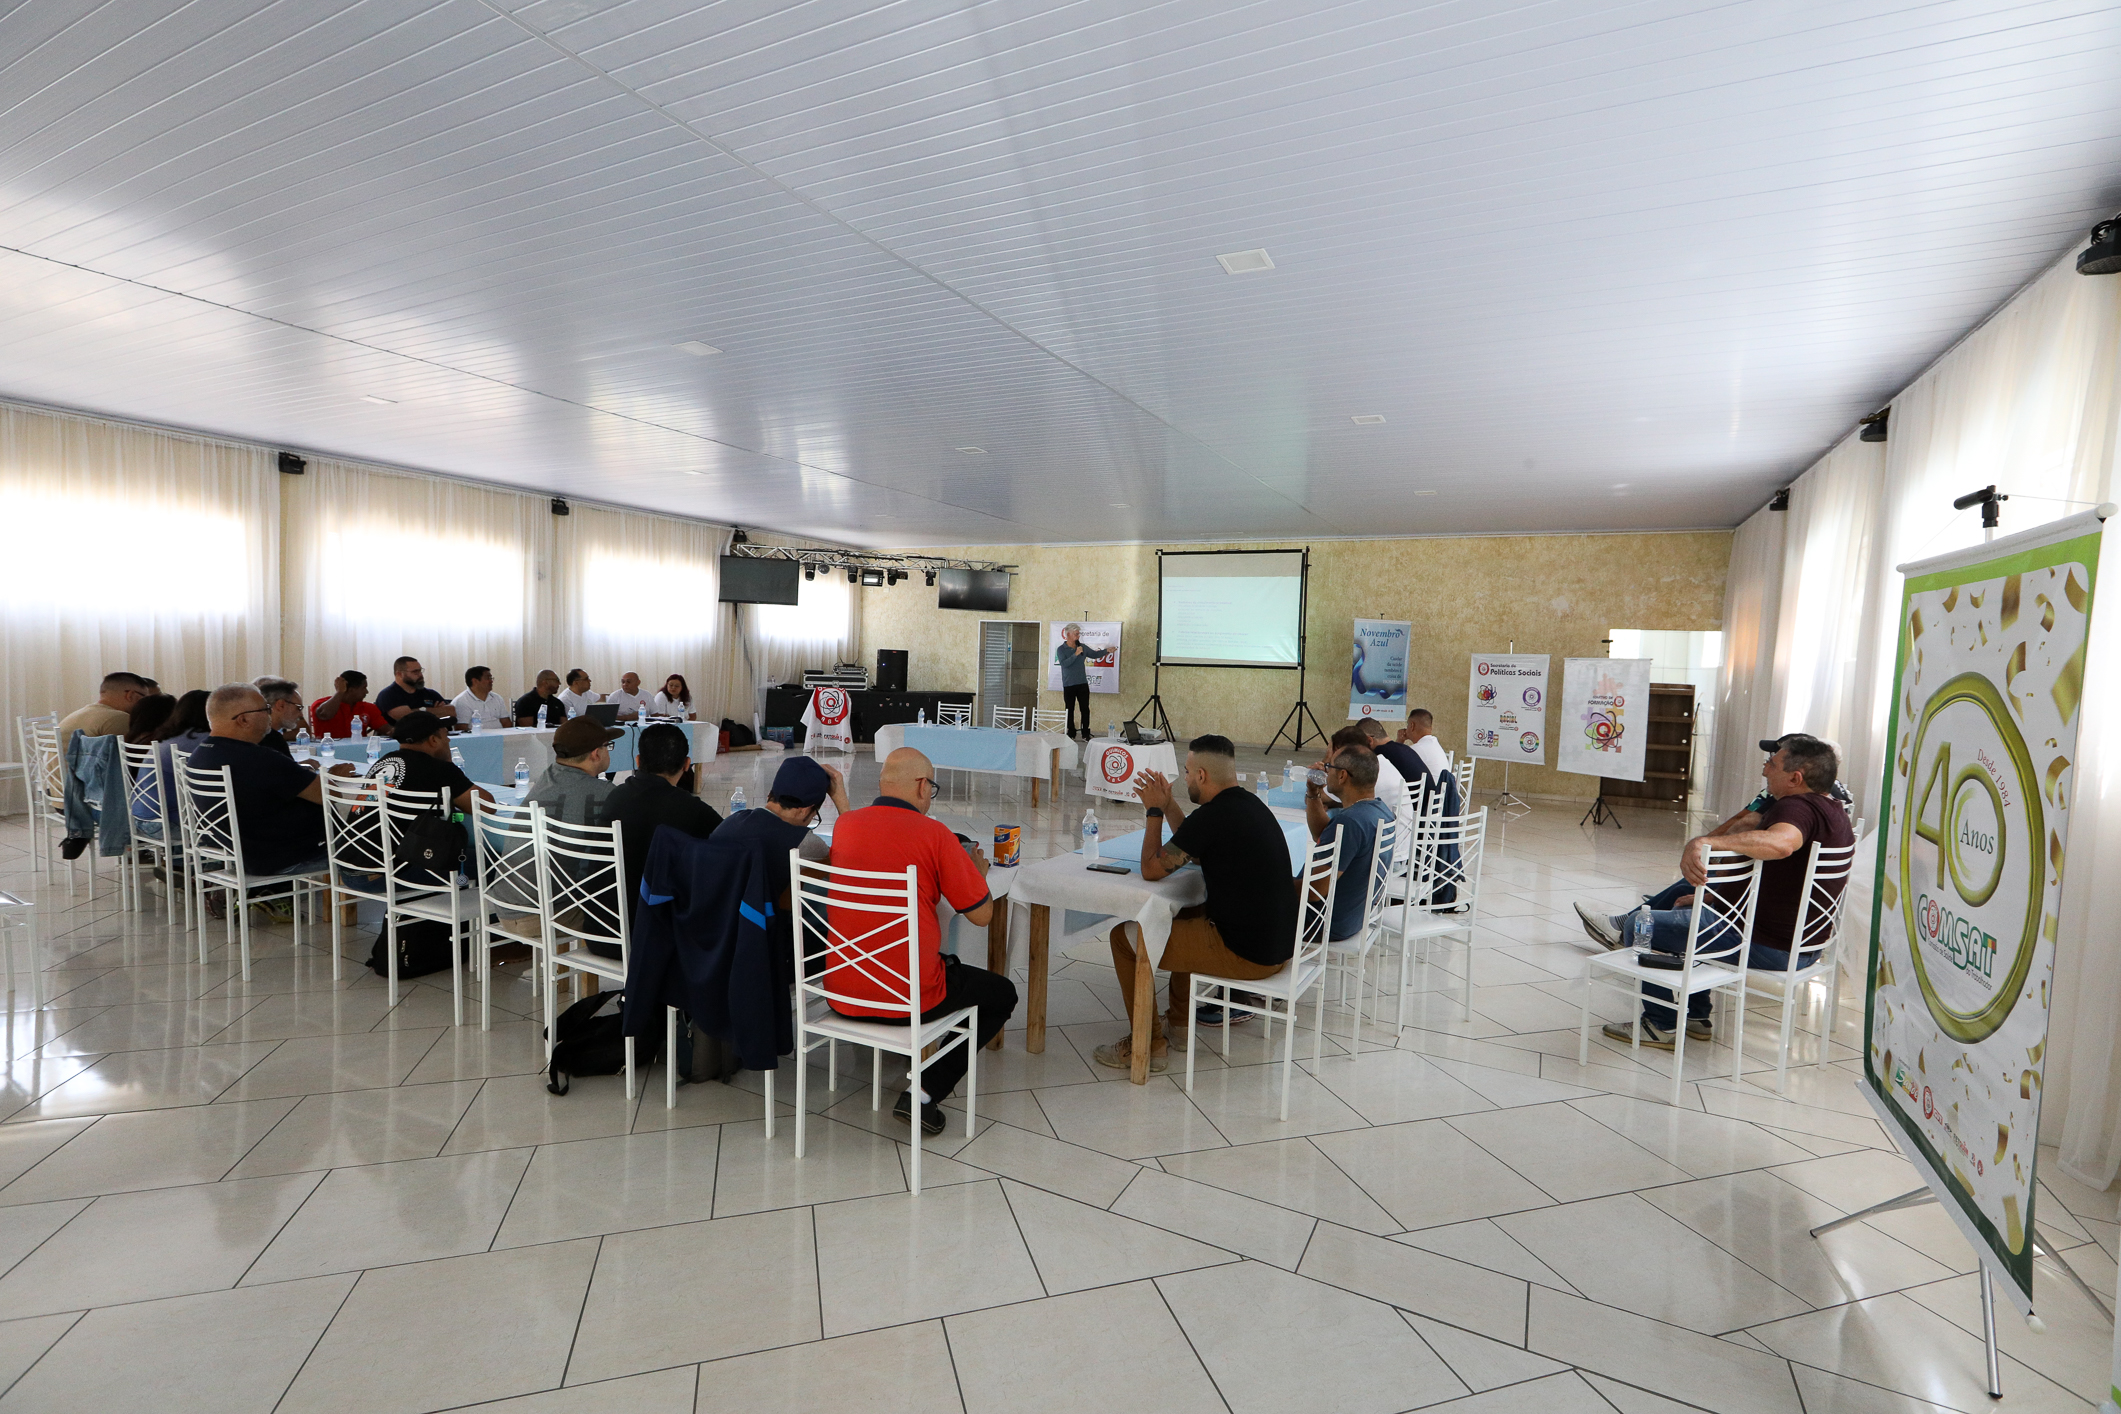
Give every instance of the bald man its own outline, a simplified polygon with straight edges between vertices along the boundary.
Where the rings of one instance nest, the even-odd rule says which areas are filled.
[[[929,815],[936,793],[933,766],[920,751],[902,747],[884,759],[879,795],[871,805],[842,814],[834,827],[830,863],[836,867],[902,875],[909,865],[916,869],[919,890],[917,963],[890,934],[865,937],[878,927],[878,914],[832,907],[827,984],[839,998],[832,1005],[841,1014],[891,1024],[908,1024],[907,979],[917,964],[922,1019],[930,1021],[967,1007],[975,1008],[976,1045],[983,1046],[1001,1031],[1016,1008],[1018,991],[1008,978],[942,955],[937,900],[945,900],[974,926],[985,927],[995,908],[984,879],[986,862],[977,850]],[[940,1134],[945,1124],[942,1104],[963,1077],[970,1057],[961,1041],[935,1056],[921,1073],[918,1119],[925,1134]],[[911,1123],[915,1098],[911,1088],[897,1099],[894,1116]],[[859,957],[881,945],[885,949],[872,957]]]
[[[245,870],[255,874],[290,874],[322,871],[326,867],[320,779],[310,770],[257,744],[268,731],[273,711],[257,688],[245,683],[231,683],[214,690],[206,705],[210,735],[191,752],[188,765],[202,770],[229,767]],[[351,766],[335,768],[343,774],[351,774]]]

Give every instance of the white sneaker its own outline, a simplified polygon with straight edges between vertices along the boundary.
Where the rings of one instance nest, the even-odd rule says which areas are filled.
[[[1616,950],[1625,945],[1620,931],[1612,923],[1611,916],[1587,906],[1580,901],[1573,905],[1587,936],[1607,950]]]

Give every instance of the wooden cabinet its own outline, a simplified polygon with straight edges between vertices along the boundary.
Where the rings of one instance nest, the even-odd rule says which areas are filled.
[[[1601,792],[1609,801],[1628,800],[1684,804],[1690,789],[1695,713],[1695,688],[1690,684],[1651,684],[1644,779],[1639,782],[1601,778]]]

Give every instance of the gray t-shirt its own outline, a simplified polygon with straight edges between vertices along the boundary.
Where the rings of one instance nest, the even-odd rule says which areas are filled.
[[[1060,666],[1063,687],[1087,685],[1087,665],[1092,652],[1087,645],[1079,643],[1071,648],[1065,641],[1055,649],[1055,660]]]
[[[548,816],[571,824],[586,825],[605,823],[605,802],[615,787],[600,777],[556,761],[536,780],[528,794],[528,800],[543,807]]]

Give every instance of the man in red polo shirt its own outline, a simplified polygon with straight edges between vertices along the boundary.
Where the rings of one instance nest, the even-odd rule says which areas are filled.
[[[976,1044],[983,1046],[1002,1030],[1017,1005],[1017,989],[1008,978],[942,955],[936,908],[938,898],[945,899],[974,926],[985,926],[994,910],[983,876],[983,866],[948,827],[928,816],[936,792],[932,764],[920,751],[902,747],[885,758],[877,800],[870,806],[842,814],[833,829],[830,863],[838,867],[901,875],[910,864],[918,871],[919,971],[924,1021],[968,1007],[975,1008]],[[832,1004],[840,1014],[902,1024],[908,1020],[902,987],[910,962],[902,945],[885,949],[858,967],[847,962],[836,945],[826,970],[826,984],[843,999]],[[921,1122],[925,1134],[939,1134],[945,1126],[942,1103],[962,1078],[970,1060],[966,1048],[959,1044],[936,1058],[922,1073]],[[833,937],[862,938],[878,926],[879,914],[831,908]],[[911,1090],[900,1095],[893,1114],[911,1122]],[[863,939],[863,951],[892,938]]]

